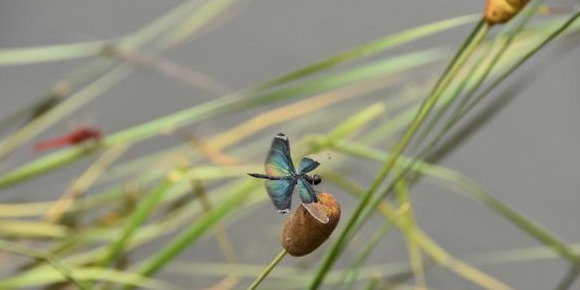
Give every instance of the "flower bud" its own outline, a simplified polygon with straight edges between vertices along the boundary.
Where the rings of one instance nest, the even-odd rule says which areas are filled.
[[[530,0],[488,0],[486,4],[485,13],[484,17],[487,23],[491,25],[504,23],[508,21],[513,18],[516,14],[520,12],[523,8]]]
[[[281,243],[283,248],[292,256],[303,256],[309,254],[320,246],[332,233],[339,221],[341,213],[340,206],[334,196],[328,193],[317,193],[318,202],[309,204],[310,207],[315,207],[325,213],[328,218],[328,222],[324,223],[313,216],[303,205],[299,206],[295,212],[287,218],[284,224],[281,237]]]

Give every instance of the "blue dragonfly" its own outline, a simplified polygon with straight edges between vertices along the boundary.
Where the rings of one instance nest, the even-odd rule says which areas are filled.
[[[296,172],[290,153],[290,147],[288,137],[282,133],[278,133],[273,140],[265,162],[265,168],[266,174],[252,173],[248,173],[251,177],[266,179],[265,184],[266,190],[278,212],[284,214],[290,211],[292,200],[292,195],[295,187],[297,187],[302,204],[308,211],[311,215],[323,223],[327,223],[328,221],[325,211],[316,205],[318,201],[313,185],[318,185],[321,181],[321,177],[315,174],[311,175],[307,174],[320,166],[319,162],[309,157],[303,157]]]

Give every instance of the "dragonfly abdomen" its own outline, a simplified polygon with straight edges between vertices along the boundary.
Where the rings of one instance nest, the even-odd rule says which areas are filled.
[[[254,173],[248,173],[248,175],[253,177],[258,178],[272,180],[282,180],[289,179],[288,177],[281,177],[268,175],[264,174]],[[291,179],[293,178],[289,178]]]

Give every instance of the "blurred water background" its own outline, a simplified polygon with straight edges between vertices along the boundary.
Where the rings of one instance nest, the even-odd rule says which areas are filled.
[[[580,177],[580,135],[578,129],[580,122],[580,52],[576,35],[543,51],[496,91],[486,105],[499,104],[492,119],[481,126],[475,120],[459,144],[440,160],[440,164],[464,173],[498,198],[537,221],[568,242],[580,242]],[[224,90],[235,91],[288,72],[362,43],[415,26],[481,11],[484,1],[343,1],[283,1],[254,0],[240,2],[221,22],[204,29],[204,33],[164,53],[164,58],[206,74],[224,85]],[[74,1],[66,0],[0,0],[0,49],[118,38],[136,30],[182,2],[175,0]],[[424,179],[411,191],[419,225],[450,253],[463,257],[481,253],[539,246],[537,242],[485,207],[468,199],[449,193],[449,187],[439,186],[430,179]],[[169,78],[153,70],[141,67],[135,73],[72,116],[39,136],[38,140],[61,134],[84,122],[95,124],[110,133],[216,98],[214,94]],[[86,63],[85,59],[21,66],[0,67],[0,117],[44,95],[70,71]],[[279,250],[278,237],[282,218],[266,205],[244,217],[228,231],[243,263],[268,263]],[[560,258],[547,260],[480,266],[483,270],[518,289],[552,289],[569,269],[567,263]],[[76,171],[82,170],[90,161],[82,161],[76,165],[4,191],[0,198],[2,202],[47,201],[60,195]],[[390,51],[392,55],[434,46],[455,50],[471,28],[467,25]],[[405,240],[394,230],[380,245],[368,262],[379,264],[407,261]],[[179,257],[180,262],[216,262],[225,261],[212,237],[204,240]],[[186,129],[202,137],[258,114],[262,109],[254,109],[243,113],[204,122]],[[429,270],[427,278],[430,286],[436,289],[476,289],[473,285],[443,268]],[[178,273],[183,267],[165,269],[158,277],[192,289],[210,285],[221,278]],[[133,148],[122,160],[129,160],[183,141],[171,135],[150,140]],[[373,178],[376,168],[361,162],[343,167],[343,173],[367,182]],[[0,167],[1,172],[36,156],[30,143],[5,161]],[[324,252],[320,250],[305,258],[284,260],[283,265],[315,266]],[[352,198],[337,192],[347,217],[354,205]],[[132,258],[152,252],[164,244],[160,242],[138,249]],[[284,123],[269,129],[258,136],[287,130]],[[571,6],[575,1],[547,1],[550,5]],[[423,73],[436,75],[444,65],[440,64]],[[291,132],[290,139],[297,139],[308,132]],[[363,245],[364,241],[356,238],[352,245]],[[523,87],[516,95],[510,93],[517,86]],[[372,234],[369,227],[362,231],[362,236]],[[345,260],[354,255],[346,251]],[[370,222],[379,224],[380,218]],[[269,144],[263,144],[265,153]]]

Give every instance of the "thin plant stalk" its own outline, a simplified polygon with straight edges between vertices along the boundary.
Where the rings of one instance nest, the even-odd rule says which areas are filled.
[[[552,235],[543,230],[539,227],[531,227],[527,225],[522,227],[524,229],[533,236],[554,246],[557,251],[560,252],[573,263],[577,263],[580,256],[566,247],[565,245]],[[503,74],[504,77],[500,77],[489,89],[482,93],[483,96],[487,94],[510,74],[542,47],[562,32],[580,16],[580,12],[578,12],[552,34],[536,48],[534,49]],[[358,223],[359,227],[372,212],[375,207],[379,204],[381,199],[394,189],[392,183],[386,190],[371,202],[372,206],[360,215],[360,222]],[[410,165],[399,175],[394,178],[395,181],[403,177],[414,165]],[[413,160],[418,160],[421,158],[416,158]]]
[[[436,104],[443,91],[442,87],[446,87],[455,74],[468,58],[484,37],[489,28],[480,21],[450,64],[443,76],[440,79],[433,90],[430,97],[425,100],[415,118],[393,149],[392,155],[387,159],[376,178],[360,201],[337,240],[331,247],[317,271],[315,277],[309,285],[309,289],[317,289],[323,281],[324,277],[339,256],[341,250],[345,247],[357,221],[358,215],[362,213],[373,195],[378,189],[389,172],[395,164],[397,157],[401,154],[432,109]]]
[[[49,264],[53,269],[59,273],[69,282],[84,290],[89,288],[85,285],[76,279],[68,268],[59,261],[50,255],[37,250],[31,248],[27,248],[20,245],[1,240],[0,241],[0,249],[9,252],[16,254],[30,257],[36,259],[41,260]]]
[[[221,218],[230,213],[236,208],[257,188],[258,182],[251,180],[239,185],[237,191],[232,194],[229,198],[217,206],[211,211],[199,218],[197,222],[191,225],[183,231],[155,254],[138,266],[137,272],[142,276],[150,276],[156,273],[176,257],[180,253],[197,240],[209,229],[213,227]],[[128,290],[134,287],[129,285],[122,289]]]
[[[289,82],[335,66],[358,58],[370,56],[394,46],[400,45],[410,41],[473,21],[477,17],[474,15],[469,15],[435,23],[419,27],[363,45],[357,48],[328,59],[319,63],[286,75],[266,83],[247,90],[245,95],[257,94],[285,82]],[[145,43],[165,29],[180,17],[183,17],[190,7],[195,1],[187,2],[181,7],[175,9],[162,18],[153,23],[138,33],[124,41],[122,47],[136,47]],[[67,156],[67,160],[76,160],[80,155],[74,156]],[[86,71],[94,71],[89,66]],[[55,168],[60,167],[55,164],[50,168]],[[2,156],[2,149],[0,146],[0,156]]]
[[[419,247],[416,241],[409,237],[406,237],[409,259],[411,262],[411,267],[415,283],[415,290],[423,290],[427,289],[422,255]],[[406,226],[412,228],[417,228],[417,226],[413,212],[407,186],[405,179],[400,179],[395,186],[395,191],[397,195],[397,200],[400,208],[401,207],[408,204],[408,209],[404,214],[402,223]],[[401,169],[398,165],[395,169],[395,173],[400,173]]]
[[[465,98],[465,102],[460,105],[458,109],[450,118],[432,141],[426,146],[424,151],[427,152],[431,150],[450,130],[450,129],[480,102],[484,98],[488,95],[511,74],[516,70],[535,54],[564,31],[577,20],[580,15],[578,11],[561,26],[550,34],[543,42],[530,51],[523,57],[502,74],[482,92],[471,100],[471,102],[466,102],[470,99]],[[493,64],[498,61],[501,56],[502,55],[498,53],[492,64],[488,68],[489,72],[493,68]],[[507,49],[509,41],[502,48],[502,50]],[[468,95],[468,96],[475,92],[473,88]]]
[[[248,288],[248,290],[255,290],[261,283],[278,264],[282,259],[286,256],[287,252],[284,248],[280,252],[270,263],[263,271],[254,281]]]
[[[475,84],[471,85],[469,91],[467,92],[458,106],[458,110],[461,111],[465,105],[465,104],[473,94],[481,85],[492,71],[495,66],[510,46],[513,41],[531,19],[537,9],[545,1],[541,0],[537,0],[528,8],[531,13],[525,13],[523,18],[513,30],[509,34],[502,46],[492,59],[490,63],[484,67],[485,62],[484,60],[493,49],[496,43],[501,37],[501,35],[496,37],[484,52],[469,73],[458,87],[452,93],[451,101],[447,102],[436,114],[430,123],[426,126],[417,139],[416,146],[419,146],[435,126],[454,101],[470,82],[474,77],[478,76],[479,68],[483,66],[485,71],[480,75]]]
[[[364,246],[362,248],[353,262],[349,265],[348,269],[352,269],[347,273],[349,274],[344,276],[344,281],[340,284],[344,283],[344,289],[354,289],[354,285],[362,269],[361,269],[364,263],[368,258],[374,249],[386,234],[392,229],[393,225],[389,220],[385,220],[382,225],[374,235],[370,239],[368,243]]]
[[[502,282],[490,276],[474,267],[469,264],[455,258],[448,253],[419,228],[406,223],[404,219],[399,217],[408,210],[408,206],[403,206],[403,209],[398,210],[388,202],[384,200],[380,204],[380,212],[385,218],[399,227],[404,234],[418,244],[423,250],[427,254],[438,263],[446,267],[460,276],[486,289],[491,289],[495,290],[502,289],[511,289]],[[359,197],[365,190],[357,186],[351,186],[354,191],[349,193]]]
[[[251,98],[243,93],[236,93],[222,97],[150,122],[145,123],[107,137],[102,143],[105,148],[121,142],[127,142],[136,143],[167,131],[169,129],[187,124],[198,122],[217,115],[222,115],[292,98],[302,97],[307,94],[340,87],[381,75],[400,72],[432,62],[441,57],[440,52],[432,51],[408,54],[394,59],[390,58],[341,73],[307,80],[302,83],[286,87]],[[16,169],[0,178],[0,188],[11,185],[50,170],[64,166],[84,156],[81,152],[73,150],[63,150]],[[4,147],[0,146],[0,153]]]
[[[525,63],[533,56],[562,33],[576,21],[577,21],[580,16],[580,11],[574,14],[566,21],[559,27],[554,31],[543,41],[537,46],[520,59],[520,60],[499,76],[497,77],[495,81],[491,84],[481,93],[470,102],[461,112],[457,118],[459,119],[465,115],[486,96],[492,91],[500,84],[510,75]]]
[[[108,72],[102,76],[83,90],[83,94],[77,93],[77,95],[69,98],[58,105],[53,109],[38,117],[9,137],[0,144],[0,160],[2,160],[9,154],[19,146],[58,121],[64,116],[69,114],[104,92],[117,83],[129,76],[133,70],[130,66],[123,64],[115,67],[112,71]],[[194,15],[200,18],[197,28],[190,31],[192,33],[198,30],[201,26],[214,17],[222,10],[237,0],[213,0],[204,5]],[[162,20],[173,20],[170,14],[156,22],[142,31],[143,35],[147,36],[152,32],[157,32],[156,30],[160,28],[166,29],[165,24]],[[149,40],[149,39],[138,34],[123,43],[123,47],[136,47]],[[178,15],[186,12],[177,10],[173,11]],[[169,47],[168,46],[159,46],[158,50],[162,50]],[[194,1],[185,3],[188,4],[198,4]],[[165,25],[157,25],[162,22]],[[147,28],[155,28],[150,31]],[[157,35],[157,33],[152,33],[152,35]]]
[[[221,223],[217,223],[214,227],[214,234],[217,241],[224,255],[229,261],[233,268],[233,274],[235,275],[236,270],[235,267],[240,261],[227,232]],[[212,210],[212,206],[203,187],[201,181],[194,180],[192,183],[192,187],[195,195],[198,199],[204,213],[206,214]]]
[[[126,144],[120,144],[117,146],[113,147],[108,150],[83,173],[80,177],[76,179],[58,201],[49,209],[45,215],[45,220],[55,223],[59,221],[61,217],[65,214],[74,203],[77,200],[82,197],[91,185],[104,173],[106,169],[122,155],[125,151],[129,149],[130,145]]]
[[[476,97],[466,106],[461,110],[453,115],[438,134],[425,148],[419,155],[418,160],[427,154],[432,150],[437,142],[440,141],[447,132],[478,103],[511,74],[536,53],[560,34],[563,32],[580,17],[580,12],[577,12],[564,23],[564,24],[554,31],[543,41],[540,44],[525,55],[500,76],[480,94]],[[574,250],[569,248],[558,238],[533,223],[528,221],[521,215],[511,211],[508,207],[501,204],[495,199],[489,203],[496,204],[492,207],[497,211],[504,212],[509,219],[517,224],[520,224],[526,232],[547,245],[552,247],[570,262],[576,265],[580,265],[580,255]],[[494,61],[497,61],[499,54]]]
[[[569,247],[557,237],[543,228],[535,222],[532,221],[524,215],[512,209],[507,205],[487,193],[475,183],[463,175],[459,172],[453,170],[408,158],[404,157],[400,157],[400,162],[404,163],[405,168],[411,168],[410,170],[442,179],[460,187],[473,198],[483,203],[498,213],[528,234],[551,248],[576,265],[580,262],[577,252],[573,248]],[[385,158],[386,153],[374,154],[380,151],[359,145],[353,146],[344,141],[339,143],[334,144],[334,148],[348,154],[365,158],[379,162]],[[415,161],[415,166],[408,166]]]
[[[99,264],[106,267],[115,259],[118,254],[124,250],[126,244],[131,238],[136,230],[147,218],[153,210],[159,203],[161,199],[164,195],[176,181],[175,179],[168,176],[166,180],[162,181],[162,183],[141,202],[134,213],[129,217],[120,237],[116,242],[112,243],[107,254],[102,259]],[[183,173],[176,172],[172,172],[172,174],[181,176]]]

